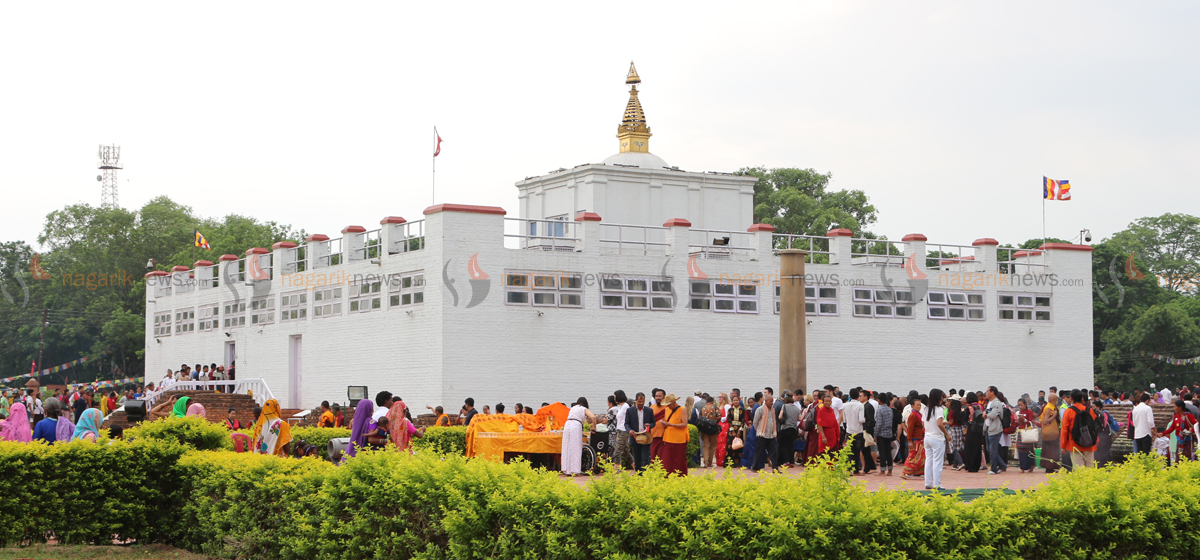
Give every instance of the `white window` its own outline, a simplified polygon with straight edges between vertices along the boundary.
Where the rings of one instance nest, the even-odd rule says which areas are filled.
[[[190,308],[175,311],[175,335],[187,334],[195,331],[195,313],[194,308]]]
[[[313,318],[324,318],[332,316],[340,316],[342,313],[342,287],[336,287],[330,288],[317,289],[313,291]]]
[[[258,325],[273,324],[275,321],[275,300],[273,296],[256,297],[251,299],[251,325]]]
[[[349,313],[364,313],[381,310],[383,301],[382,288],[383,284],[382,280],[363,280],[349,285]]]
[[[980,321],[986,319],[984,305],[983,294],[966,292],[942,292],[929,292],[927,296],[927,316],[931,319],[966,320]]]
[[[392,276],[387,280],[389,308],[408,307],[423,303],[425,283],[423,271],[415,271]]]
[[[709,311],[723,313],[732,313],[755,314],[759,313],[759,293],[763,287],[758,283],[752,281],[712,280],[689,280],[690,309],[694,311]]]
[[[299,321],[307,320],[307,305],[308,293],[304,291],[282,294],[280,305],[280,322]]]
[[[540,271],[507,271],[504,276],[506,304],[519,306],[583,308],[582,296],[583,282],[581,273],[571,273]]]
[[[154,316],[154,322],[153,331],[155,338],[160,337],[171,336],[172,332],[172,312],[157,313]]]
[[[205,332],[209,332],[220,327],[219,321],[220,305],[205,305],[200,308],[200,318],[198,330]]]
[[[1030,321],[1051,321],[1051,296],[1047,295],[999,294],[998,299],[998,315],[1001,320]]]
[[[672,311],[674,307],[673,279],[661,277],[625,277],[617,275],[607,275],[600,278],[600,307],[607,309],[650,310],[659,311]]]
[[[246,304],[243,300],[238,302],[232,302],[224,304],[223,315],[223,328],[235,328],[245,326],[245,318]]]
[[[892,318],[900,318],[905,319],[914,317],[913,306],[914,295],[910,289],[903,289],[863,287],[854,287],[853,292],[853,315],[857,317]]]

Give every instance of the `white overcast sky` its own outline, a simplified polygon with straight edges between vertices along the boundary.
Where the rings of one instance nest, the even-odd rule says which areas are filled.
[[[1089,227],[1099,241],[1137,218],[1171,212],[1200,213],[1200,4],[1193,2],[625,2],[529,4],[523,3],[369,2],[6,2],[0,5],[0,49],[4,53],[0,147],[3,193],[0,239],[34,241],[48,212],[74,202],[100,203],[95,154],[101,142],[122,146],[121,205],[132,209],[163,193],[208,217],[239,213],[336,236],[344,225],[375,226],[387,214],[417,220],[430,201],[431,128],[436,124],[445,141],[438,162],[438,202],[497,205],[518,216],[515,181],[561,167],[599,161],[617,151],[616,129],[627,98],[624,74],[633,58],[643,79],[641,99],[654,134],[651,151],[683,169],[731,171],[749,165],[810,167],[834,173],[833,189],[863,189],[880,212],[873,230],[895,239],[915,231],[935,242],[968,244],[979,236],[1017,242],[1042,235],[1041,176],[1072,181],[1074,201],[1047,203],[1048,235],[1068,238]]]

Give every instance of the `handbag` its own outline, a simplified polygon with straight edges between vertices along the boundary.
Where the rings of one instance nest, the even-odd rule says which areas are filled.
[[[739,450],[744,447],[744,443],[741,437],[735,437],[732,442],[730,446],[732,450]]]
[[[1040,430],[1037,428],[1028,428],[1026,429],[1020,429],[1018,432],[1020,442],[1029,444],[1038,443],[1040,436]]]
[[[720,427],[716,420],[701,416],[694,421],[697,428],[702,434],[709,435],[717,435],[720,431]]]
[[[652,443],[652,437],[648,431],[641,432],[636,432],[634,435],[634,440],[636,444],[643,445],[647,445]]]
[[[869,433],[864,432],[864,444],[866,447],[875,446],[876,442],[875,438]]]

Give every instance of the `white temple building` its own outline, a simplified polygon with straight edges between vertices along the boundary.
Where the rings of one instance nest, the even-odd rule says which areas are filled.
[[[350,385],[394,392],[416,408],[441,404],[453,413],[467,396],[482,404],[568,402],[582,395],[599,404],[618,387],[632,394],[659,386],[677,394],[738,388],[751,393],[779,380],[778,248],[809,250],[806,278],[808,389],[829,384],[895,391],[997,386],[1011,395],[1056,386],[1092,386],[1091,246],[1051,243],[1036,251],[1002,247],[987,235],[959,244],[934,244],[917,232],[896,241],[857,239],[853,231],[837,228],[822,236],[783,235],[753,220],[753,177],[678,170],[649,151],[650,132],[636,89],[640,79],[632,66],[626,81],[633,87],[618,133],[619,153],[602,161],[518,181],[519,218],[510,218],[503,208],[457,204],[432,205],[419,220],[377,215],[378,229],[347,225],[338,238],[311,234],[300,247],[289,242],[147,274],[146,375],[148,382],[185,363],[237,362],[238,378],[261,378],[286,408],[310,408],[324,400],[345,402]]]

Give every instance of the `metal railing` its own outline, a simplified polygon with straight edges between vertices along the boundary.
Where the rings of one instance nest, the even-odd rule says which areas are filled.
[[[376,229],[365,232],[364,237],[364,246],[357,251],[361,260],[379,259],[381,251],[381,229]]]
[[[528,249],[552,251],[576,251],[578,239],[578,223],[562,220],[545,220],[514,218],[504,218],[504,236],[505,247],[511,249]]]
[[[236,394],[252,394],[256,403],[260,406],[267,401],[275,398],[263,378],[253,378],[244,380],[209,381],[209,380],[164,381],[155,391],[148,392],[144,397],[148,407],[154,406],[157,400],[166,392],[183,391],[215,391],[218,387],[225,388],[222,392]]]
[[[1021,273],[1044,272],[1047,265],[1045,261],[1046,255],[1045,250],[1033,249],[1024,249],[1013,247],[997,247],[997,272],[1004,274]],[[1018,252],[1026,253],[1017,257]]]
[[[326,241],[329,250],[329,254],[324,256],[317,257],[315,260],[314,268],[323,268],[342,264],[343,255],[342,248],[343,238],[337,238]]]
[[[396,254],[416,251],[424,249],[426,240],[424,230],[425,220],[418,220],[413,222],[407,222],[401,225],[401,240],[389,240],[390,246],[388,249],[388,254]]]
[[[615,246],[617,254],[638,254],[647,255],[660,253],[657,248],[662,247],[661,252],[665,254],[667,245],[666,238],[667,227],[612,224],[600,223],[601,232],[600,247]]]
[[[782,249],[799,249],[807,251],[805,262],[811,264],[829,264],[832,253],[830,249],[830,238],[825,236],[818,236],[794,234],[772,234],[772,249],[775,254]]]
[[[307,268],[307,245],[300,245],[294,248],[287,248],[282,251],[283,261],[280,266],[281,270],[281,274],[287,275],[305,271]]]
[[[975,247],[971,246],[946,244],[930,244],[926,243],[926,255],[925,268],[931,271],[954,270],[961,270],[965,266],[975,263]]]
[[[903,251],[899,246],[900,242],[879,239],[851,238],[851,265],[858,265],[893,267],[902,267],[905,259]]]
[[[743,231],[696,229],[689,229],[689,254],[696,255],[702,258],[727,260],[731,259],[735,252],[749,252],[755,249],[754,241],[755,234]]]

